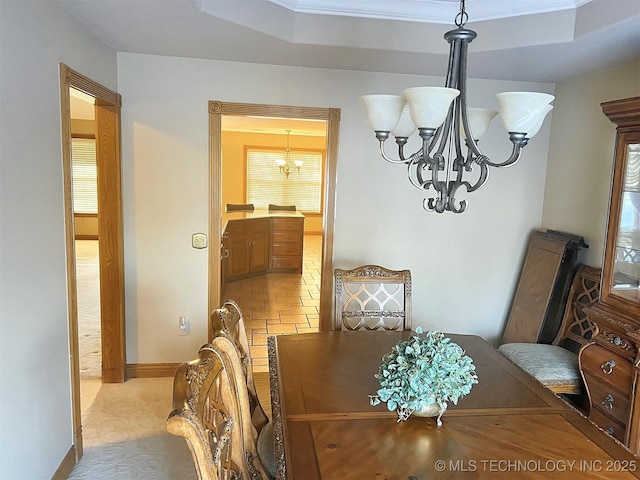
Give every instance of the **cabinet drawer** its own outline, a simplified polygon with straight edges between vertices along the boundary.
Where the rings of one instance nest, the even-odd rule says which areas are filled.
[[[607,433],[624,444],[626,432],[626,426],[618,421],[610,417],[596,408],[592,408],[589,417],[590,420],[597,425]]]
[[[612,385],[628,395],[630,395],[632,387],[633,367],[631,363],[625,358],[598,344],[592,344],[583,349],[580,355],[580,360],[581,368],[590,372],[595,376]]]
[[[273,231],[302,231],[302,221],[298,219],[276,218],[272,219]]]
[[[300,244],[294,244],[289,244],[273,245],[272,250],[272,255],[281,256],[300,256],[302,253]]]
[[[251,226],[250,221],[234,221],[228,223],[225,233],[228,236],[243,236],[247,235],[247,236],[251,234]]]
[[[597,377],[585,372],[585,380],[588,388],[592,406],[604,412],[623,423],[626,424],[628,420],[630,409],[630,401],[628,396],[621,393],[606,383],[601,381],[602,377]]]
[[[273,232],[273,244],[288,243],[301,243],[301,234],[297,232]]]
[[[297,256],[291,256],[289,257],[285,256],[281,257],[277,256],[272,256],[271,261],[271,267],[275,269],[301,269],[301,257]]]
[[[617,332],[605,329],[607,327],[600,326],[600,331],[597,337],[598,342],[605,345],[608,348],[614,352],[626,357],[632,361],[636,358],[637,350],[633,341],[629,338]]]

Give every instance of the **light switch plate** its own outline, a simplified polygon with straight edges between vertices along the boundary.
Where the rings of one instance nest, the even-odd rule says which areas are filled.
[[[196,233],[192,235],[192,247],[198,249],[203,249],[207,247],[207,235],[203,233]]]

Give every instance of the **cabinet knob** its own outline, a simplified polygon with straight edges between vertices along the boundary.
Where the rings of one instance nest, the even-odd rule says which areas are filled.
[[[614,409],[613,408],[614,397],[610,394],[608,394],[603,400],[601,403],[605,409],[610,410]]]
[[[608,360],[601,365],[601,369],[605,375],[610,375],[613,371],[614,367],[616,366],[616,362],[613,360]]]
[[[604,431],[608,434],[612,436],[614,435],[614,429],[613,427],[609,427]]]

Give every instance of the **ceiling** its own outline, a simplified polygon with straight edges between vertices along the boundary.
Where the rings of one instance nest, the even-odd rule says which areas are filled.
[[[327,122],[324,120],[315,120],[284,118],[229,115],[223,115],[221,129],[226,131],[276,134],[285,135],[287,130],[290,130],[291,135],[318,136],[326,136],[327,132]]]
[[[455,27],[453,20],[459,11],[458,0],[76,0],[56,0],[74,17],[99,38],[118,52],[124,52],[295,66],[445,76],[449,46],[441,35]],[[471,43],[468,64],[468,77],[477,78],[555,83],[566,78],[640,57],[640,0],[466,0],[467,27],[477,31],[479,36]]]

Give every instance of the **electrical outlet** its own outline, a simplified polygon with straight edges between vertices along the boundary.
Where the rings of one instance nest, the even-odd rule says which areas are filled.
[[[187,317],[185,316],[180,316],[179,319],[179,326],[180,334],[181,336],[185,336],[189,334],[189,322]]]
[[[425,321],[425,325],[424,330],[426,331],[430,331],[434,330],[434,324],[433,320],[428,319],[426,320]]]

